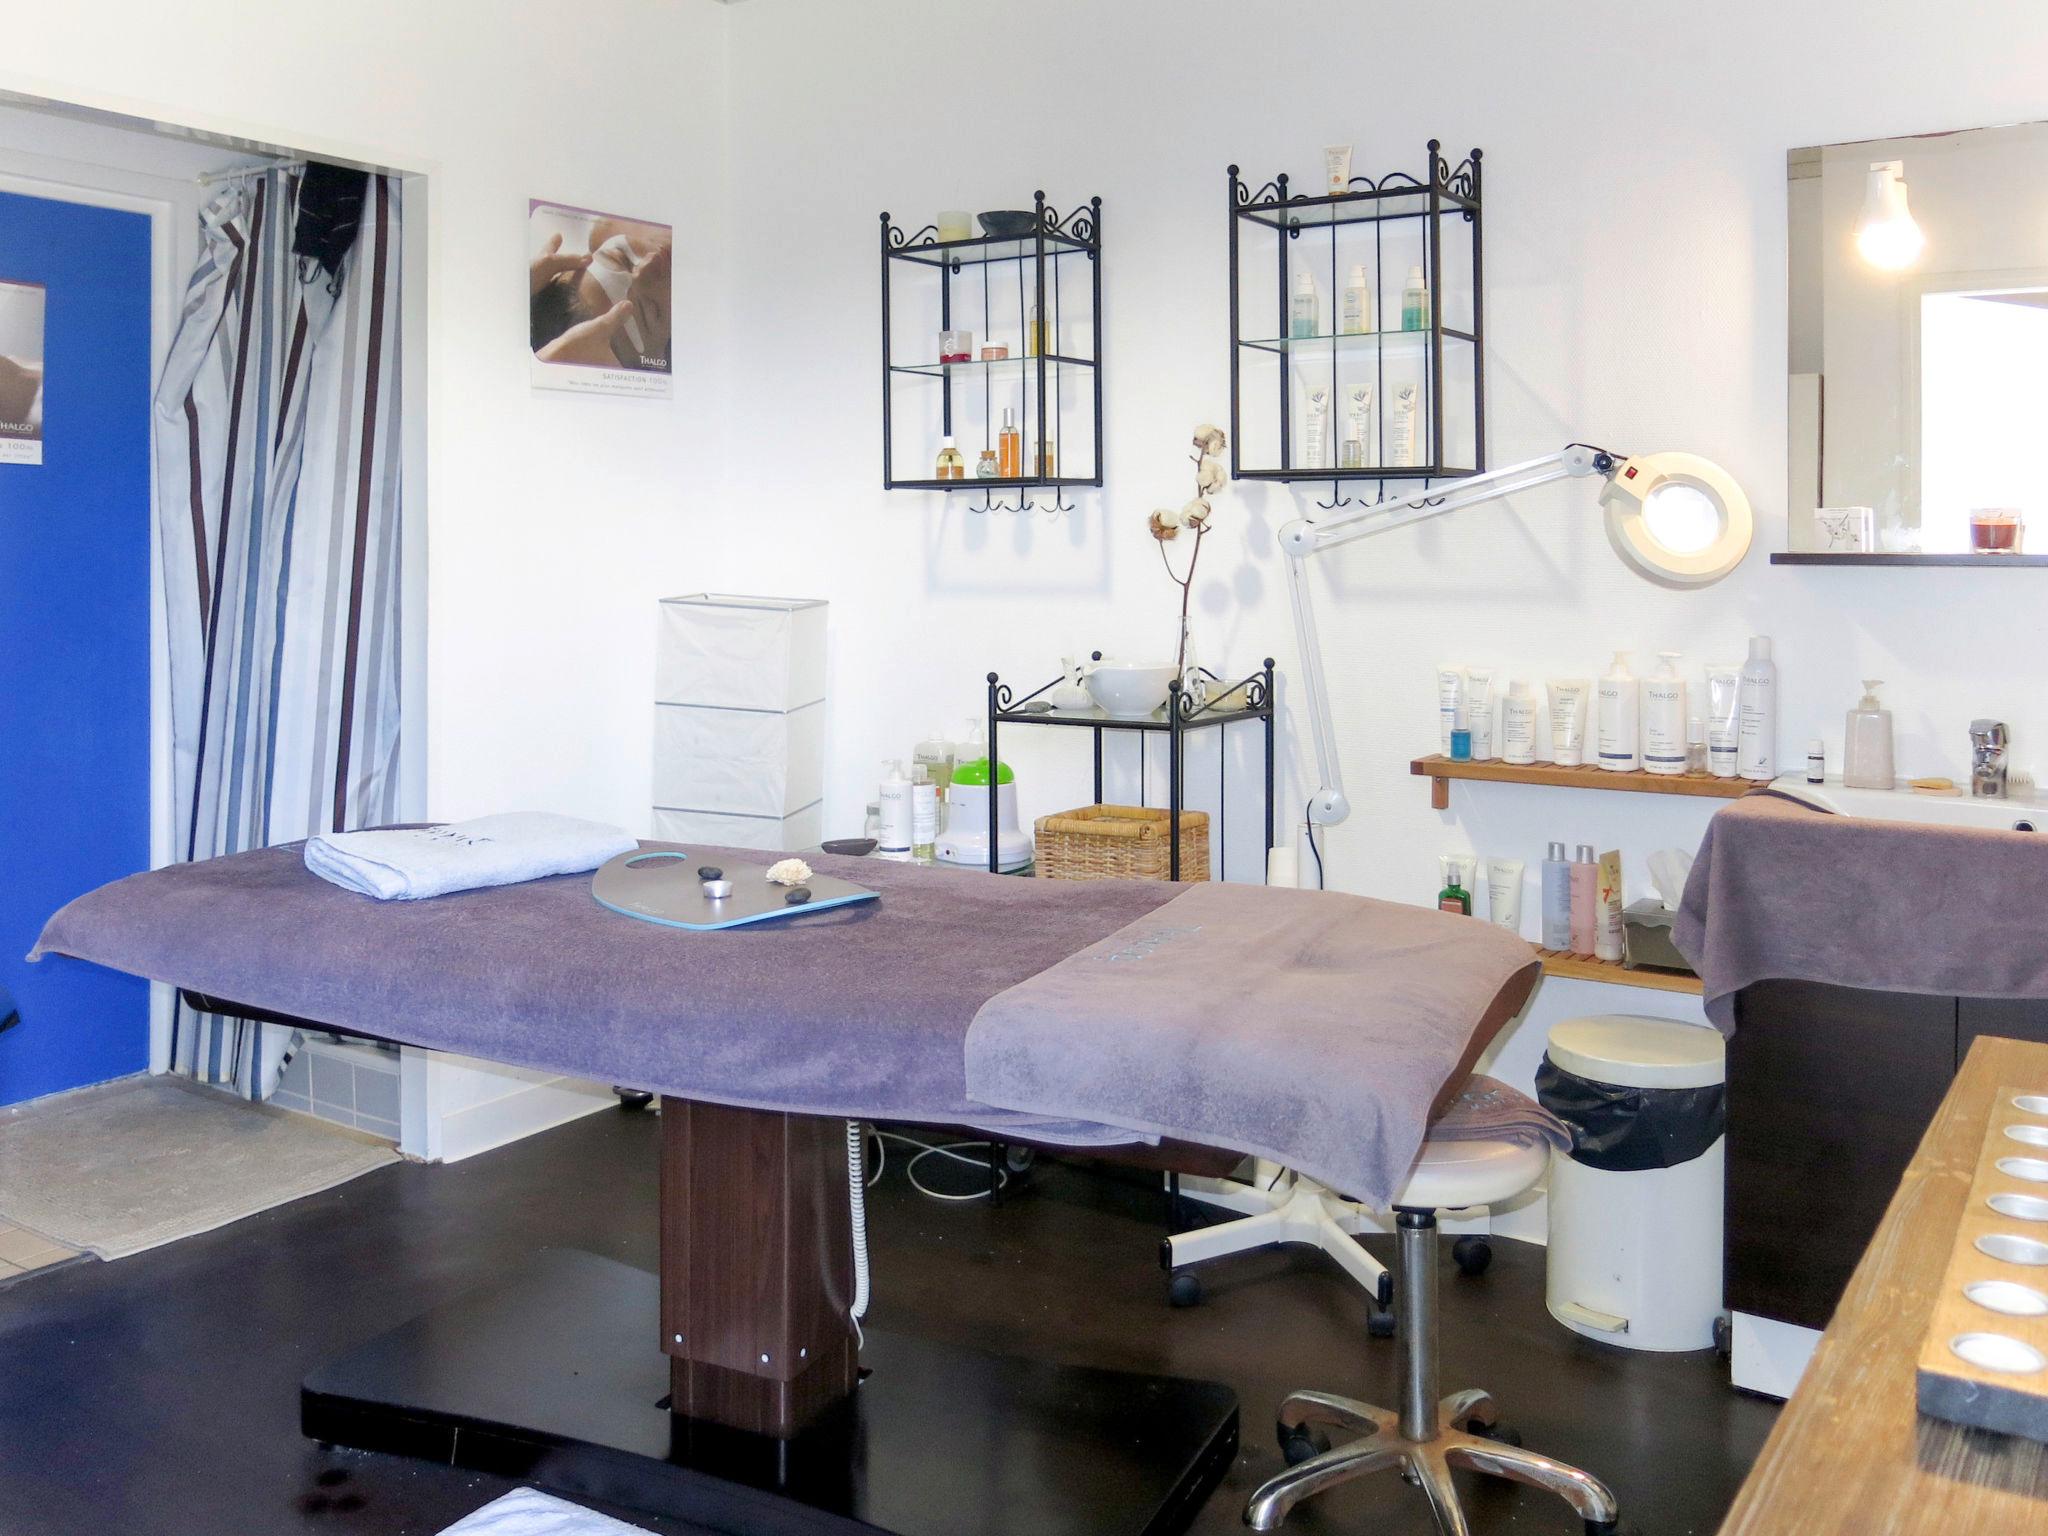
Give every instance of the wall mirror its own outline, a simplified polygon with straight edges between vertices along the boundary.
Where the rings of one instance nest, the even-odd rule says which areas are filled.
[[[1946,554],[2048,550],[2048,455],[2039,450],[2048,412],[2048,195],[2048,123],[1802,148],[1789,154],[1789,540],[1792,551]]]

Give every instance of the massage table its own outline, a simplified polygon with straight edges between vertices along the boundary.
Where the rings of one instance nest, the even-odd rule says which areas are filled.
[[[206,1008],[648,1089],[661,1095],[660,1274],[560,1249],[393,1329],[305,1378],[301,1428],[318,1441],[427,1457],[735,1532],[1165,1533],[1182,1528],[1235,1456],[1238,1404],[1221,1384],[1003,1358],[856,1326],[847,1120],[971,1126],[1005,1139],[1085,1149],[1184,1141],[1273,1159],[1363,1200],[1384,1203],[1405,1175],[1428,1124],[1535,983],[1527,943],[1491,925],[1341,894],[1216,884],[1048,882],[812,855],[815,869],[876,888],[880,900],[712,933],[661,928],[599,907],[583,874],[405,902],[379,902],[320,881],[291,844],[138,874],[80,897],[51,918],[31,958],[109,966],[172,985]],[[768,862],[760,851],[691,848],[729,871]]]

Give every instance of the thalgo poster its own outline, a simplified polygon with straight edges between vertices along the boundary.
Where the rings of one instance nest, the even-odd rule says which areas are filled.
[[[529,338],[535,387],[632,396],[668,396],[671,391],[671,280],[673,233],[668,225],[535,200],[529,203],[527,246],[529,274]]]
[[[0,465],[38,465],[42,463],[45,299],[43,284],[0,279]]]

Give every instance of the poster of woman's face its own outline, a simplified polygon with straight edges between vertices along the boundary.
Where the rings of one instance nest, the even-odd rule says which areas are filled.
[[[672,227],[537,200],[530,202],[528,223],[529,333],[536,387],[634,395],[666,395],[670,391]]]
[[[0,465],[42,463],[45,291],[42,284],[0,279]]]

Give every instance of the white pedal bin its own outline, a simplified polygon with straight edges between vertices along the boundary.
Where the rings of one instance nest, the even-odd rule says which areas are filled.
[[[1725,1137],[1716,1133],[1702,1151],[1691,1144],[1719,1126],[1719,1095],[1706,1091],[1725,1085],[1725,1040],[1713,1027],[1638,1016],[1606,1015],[1563,1020],[1549,1032],[1546,1064],[1599,1087],[1641,1091],[1649,1116],[1662,1106],[1686,1106],[1671,1165],[1617,1169],[1588,1163],[1654,1157],[1642,1138],[1620,1159],[1595,1149],[1596,1138],[1574,1136],[1586,1150],[1554,1157],[1548,1195],[1547,1306],[1557,1321],[1585,1336],[1626,1348],[1669,1352],[1712,1348],[1722,1303]],[[1543,1099],[1569,1123],[1569,1079],[1557,1080],[1560,1102]]]

